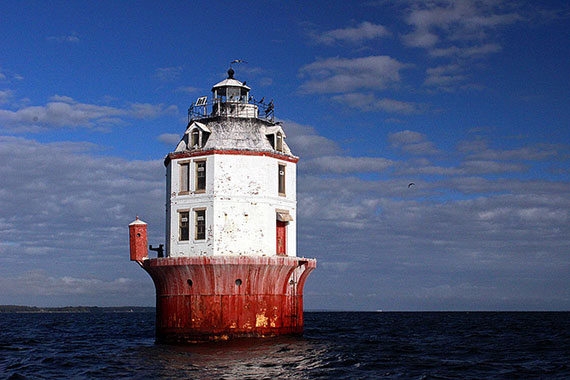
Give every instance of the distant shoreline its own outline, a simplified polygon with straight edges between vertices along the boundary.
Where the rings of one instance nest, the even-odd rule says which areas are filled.
[[[119,313],[142,312],[155,312],[156,308],[152,307],[127,306],[115,307],[97,307],[77,306],[55,307],[39,307],[29,306],[7,305],[0,305],[0,313]]]

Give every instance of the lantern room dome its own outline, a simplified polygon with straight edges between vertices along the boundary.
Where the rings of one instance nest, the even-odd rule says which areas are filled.
[[[246,90],[250,90],[250,87],[247,86],[241,82],[233,78],[234,72],[235,74],[234,69],[230,68],[227,73],[228,73],[228,78],[216,84],[212,87],[212,92],[221,88],[230,87],[238,87],[242,88]]]

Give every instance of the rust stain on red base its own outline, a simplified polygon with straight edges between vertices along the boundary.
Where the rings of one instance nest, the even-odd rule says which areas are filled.
[[[292,257],[258,257],[204,256],[200,257],[166,258],[150,259],[142,261],[142,266],[152,277],[156,290],[156,340],[160,343],[181,343],[223,340],[239,337],[259,337],[303,334],[303,288],[307,277],[316,266],[316,260]]]

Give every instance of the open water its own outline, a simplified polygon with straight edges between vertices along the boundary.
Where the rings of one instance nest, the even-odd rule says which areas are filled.
[[[245,340],[189,346],[154,345],[154,313],[122,313],[0,314],[0,379],[324,379],[570,379],[570,313],[539,312],[525,313],[462,312],[372,313],[340,312],[305,312],[305,337]]]

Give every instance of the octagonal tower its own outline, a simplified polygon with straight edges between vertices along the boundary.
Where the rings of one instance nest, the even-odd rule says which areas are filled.
[[[317,265],[314,259],[298,258],[296,250],[296,164],[300,158],[293,155],[285,140],[285,131],[273,118],[273,102],[256,101],[250,94],[250,88],[234,78],[234,71],[230,68],[226,79],[212,87],[212,98],[200,97],[189,109],[186,131],[174,151],[166,156],[166,253],[155,259],[139,258],[140,253],[130,255],[152,276],[156,289],[157,315],[157,342],[196,342],[246,336],[267,336],[302,333],[303,319],[302,288],[308,275]]]

